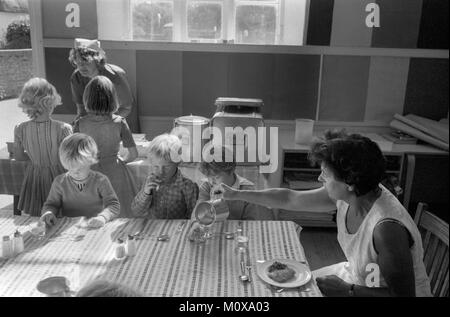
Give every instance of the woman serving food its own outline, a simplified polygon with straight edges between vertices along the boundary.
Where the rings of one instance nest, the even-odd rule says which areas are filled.
[[[87,115],[83,101],[83,96],[85,88],[92,78],[99,75],[107,77],[112,82],[117,93],[118,101],[118,108],[115,114],[127,119],[129,125],[132,132],[139,132],[137,111],[133,104],[133,97],[130,86],[126,77],[126,73],[121,67],[107,63],[106,54],[100,45],[100,41],[96,40],[81,39],[77,38],[74,42],[74,48],[71,49],[69,55],[69,61],[75,68],[70,80],[72,95],[73,100],[77,108],[77,116],[75,120]]]
[[[337,209],[337,217],[338,241],[348,261],[322,268],[313,272],[319,287],[323,294],[329,296],[431,296],[429,281],[423,262],[423,250],[421,236],[413,220],[395,196],[380,184],[385,174],[385,160],[377,144],[367,138],[357,134],[348,135],[342,132],[336,133],[327,132],[324,139],[314,144],[310,154],[311,161],[321,165],[319,181],[323,183],[323,188],[306,191],[297,191],[286,189],[271,189],[258,191],[250,190],[237,190],[222,184],[224,191],[224,198],[230,200],[242,200],[270,207],[296,211],[323,212]]]

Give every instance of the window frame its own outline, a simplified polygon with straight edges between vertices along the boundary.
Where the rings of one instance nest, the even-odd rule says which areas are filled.
[[[162,40],[142,39],[135,39],[134,36],[134,17],[133,19],[134,6],[138,3],[143,3],[147,2],[151,3],[155,2],[166,3],[171,3],[172,5],[172,25],[173,23],[172,30],[172,40],[173,42],[174,35],[174,31],[175,25],[174,21],[175,7],[176,0],[126,0],[128,3],[128,24],[129,36],[131,40],[143,41],[154,42],[167,42]]]
[[[219,43],[227,43],[239,45],[253,45],[246,43],[237,43],[236,15],[238,6],[249,5],[275,6],[276,10],[275,42],[270,44],[254,44],[257,45],[283,45],[284,24],[283,17],[284,19],[285,0],[263,0],[259,1],[251,0],[126,0],[128,5],[128,27],[130,40],[134,40],[133,16],[134,4],[141,2],[150,2],[148,3],[160,2],[173,3],[172,21],[173,25],[172,32],[172,40],[168,43],[204,43],[208,44]],[[217,39],[189,38],[188,33],[188,6],[189,2],[220,3],[222,9],[221,20],[222,18],[221,34],[221,38]],[[138,39],[137,41],[152,42],[165,42],[163,41]],[[303,46],[303,43],[298,44]]]

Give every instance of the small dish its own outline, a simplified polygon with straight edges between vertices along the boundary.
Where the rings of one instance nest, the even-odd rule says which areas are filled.
[[[40,281],[37,286],[37,290],[46,295],[54,297],[64,297],[71,293],[70,292],[69,282],[66,277],[60,276],[53,276]]]
[[[288,259],[274,259],[269,261],[259,262],[257,260],[256,266],[256,270],[259,277],[265,282],[271,285],[281,288],[296,288],[302,286],[306,284],[311,280],[312,274],[308,267],[304,264],[294,260]],[[295,276],[290,280],[286,282],[282,283],[277,282],[271,279],[268,275],[268,268],[275,262],[283,263],[291,268],[295,271]]]

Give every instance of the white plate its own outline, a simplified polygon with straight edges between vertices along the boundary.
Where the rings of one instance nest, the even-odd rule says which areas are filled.
[[[258,276],[265,282],[274,286],[284,288],[294,288],[302,286],[309,282],[312,276],[311,272],[306,265],[291,259],[272,259],[274,260],[269,260],[262,263],[257,263],[256,266]],[[287,282],[283,283],[279,283],[271,279],[268,275],[268,269],[274,262],[278,262],[287,265],[295,271],[295,275],[292,279]]]

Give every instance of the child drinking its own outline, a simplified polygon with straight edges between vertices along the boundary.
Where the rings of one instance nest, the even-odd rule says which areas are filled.
[[[74,132],[85,133],[93,138],[98,146],[99,154],[99,162],[92,168],[106,175],[109,179],[119,199],[121,206],[120,217],[131,217],[131,203],[137,191],[137,187],[129,170],[127,169],[126,164],[136,159],[138,153],[131,132],[125,119],[113,113],[117,110],[118,102],[116,92],[113,84],[106,76],[96,76],[87,85],[83,96],[85,107],[88,114],[75,122]],[[120,142],[123,142],[123,147],[128,149],[126,157],[119,157]]]
[[[98,172],[91,170],[91,166],[97,162],[97,154],[98,150],[95,141],[90,136],[80,133],[76,133],[64,139],[60,147],[59,151],[61,162],[68,172],[56,177],[52,185],[47,199],[42,209],[42,213],[41,220],[50,226],[55,224],[57,215],[69,217],[76,217],[83,216],[89,218],[87,225],[90,227],[101,227],[107,222],[119,215],[120,209],[120,204],[108,178],[104,175]]]
[[[22,184],[18,205],[18,209],[32,216],[39,216],[43,205],[49,193],[53,181],[56,176],[65,172],[59,160],[58,153],[58,149],[60,144],[64,138],[72,133],[72,128],[69,124],[51,119],[51,115],[55,107],[61,104],[61,98],[53,85],[41,78],[31,78],[24,86],[18,100],[18,105],[28,116],[31,119],[16,126],[14,132],[14,156],[16,160],[30,160],[25,173],[25,177]]]
[[[204,174],[207,178],[201,183],[199,191],[199,202],[220,198],[222,190],[219,184],[223,184],[241,190],[255,190],[255,185],[251,182],[235,172],[236,164],[233,153],[227,147],[222,147],[219,159],[215,160],[213,155],[211,162],[202,162],[200,166],[200,172]],[[236,201],[226,200],[229,211],[228,219],[233,220],[274,220],[272,211],[263,206],[253,204],[242,201]]]
[[[134,199],[132,206],[133,215],[142,216],[149,214],[152,218],[167,219],[189,219],[197,200],[198,194],[198,185],[184,177],[178,167],[178,163],[173,162],[170,155],[171,151],[178,153],[181,148],[181,141],[176,135],[164,134],[155,138],[150,142],[147,155],[150,166],[150,174],[139,192]]]

